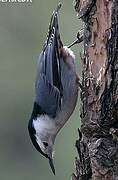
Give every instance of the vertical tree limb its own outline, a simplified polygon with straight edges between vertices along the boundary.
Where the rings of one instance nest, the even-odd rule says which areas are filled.
[[[76,142],[76,146],[78,151],[79,157],[76,161],[76,175],[77,176],[73,175],[72,179],[83,180],[118,180],[118,0],[75,0],[75,9],[77,12],[79,17],[85,22],[84,41],[84,54],[82,60],[82,83],[83,89],[81,93],[81,132],[79,131],[80,139]]]

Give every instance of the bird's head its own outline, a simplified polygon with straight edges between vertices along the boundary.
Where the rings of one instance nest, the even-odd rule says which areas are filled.
[[[55,137],[56,136],[55,133],[55,126],[53,122],[49,116],[45,115],[40,115],[40,116],[34,119],[30,119],[28,126],[29,134],[32,142],[34,146],[37,150],[39,152],[45,157],[49,160],[50,167],[51,167],[53,174],[55,174],[55,170],[53,162],[53,148]]]

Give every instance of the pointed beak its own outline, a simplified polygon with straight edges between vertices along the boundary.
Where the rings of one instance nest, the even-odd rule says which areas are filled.
[[[54,165],[53,160],[50,156],[49,158],[49,163],[53,173],[55,176],[55,169]]]

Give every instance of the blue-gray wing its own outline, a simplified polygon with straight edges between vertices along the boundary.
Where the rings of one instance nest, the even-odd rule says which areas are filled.
[[[45,74],[42,74],[42,72],[39,76],[38,80],[36,84],[36,102],[40,105],[42,110],[43,110],[43,112],[53,117],[57,116],[56,115],[57,110],[60,108],[61,98],[59,90],[54,86],[50,84],[50,83],[46,78]]]
[[[58,7],[56,11],[53,14],[51,18],[51,20],[49,28],[49,32],[47,40],[41,53],[39,58],[37,74],[36,85],[36,101],[44,112],[54,117],[55,116],[57,111],[60,106],[61,102],[61,97],[63,93],[62,91],[63,91],[61,80],[61,70],[60,61],[59,48],[62,46],[60,38],[58,23],[58,14],[57,12],[60,7]]]

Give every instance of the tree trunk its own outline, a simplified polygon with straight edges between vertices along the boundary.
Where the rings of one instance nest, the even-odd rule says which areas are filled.
[[[80,96],[81,96],[81,127],[79,131],[79,140],[76,141],[76,145],[78,152],[79,156],[76,160],[76,176],[74,173],[71,180],[118,180],[118,0],[75,0],[75,9],[79,17],[83,20],[85,24],[84,35],[84,54],[81,58],[82,66],[82,88]]]

